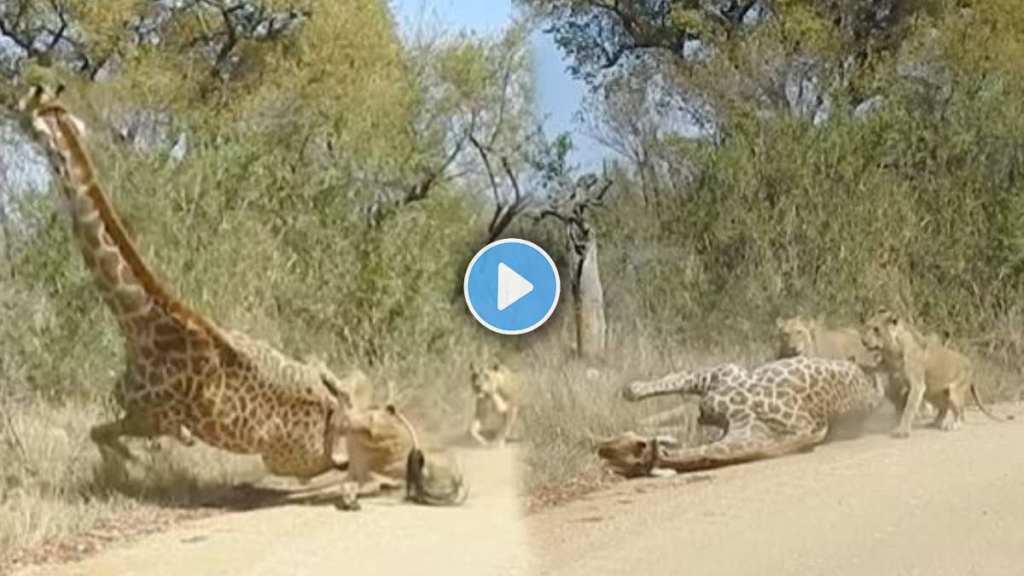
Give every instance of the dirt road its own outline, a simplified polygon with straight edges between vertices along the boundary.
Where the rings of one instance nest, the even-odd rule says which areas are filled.
[[[322,499],[222,515],[190,523],[177,529],[114,548],[83,562],[58,566],[39,566],[20,572],[18,576],[158,576],[203,575],[290,576],[312,574],[346,574],[362,576],[393,576],[407,574],[458,576],[521,576],[532,573],[517,488],[519,475],[513,450],[468,450],[458,454],[471,487],[470,499],[460,508],[432,508],[409,505],[393,498],[365,500],[361,512],[341,512]]]
[[[971,410],[966,427],[950,434],[928,429],[917,430],[908,441],[875,435],[821,446],[809,453],[668,479],[631,481],[572,504],[529,517],[528,528],[540,566],[536,574],[552,576],[603,575],[786,576],[1018,576],[1024,573],[1024,426],[1018,409],[1016,422],[994,423]],[[1010,406],[995,406],[1005,415]]]

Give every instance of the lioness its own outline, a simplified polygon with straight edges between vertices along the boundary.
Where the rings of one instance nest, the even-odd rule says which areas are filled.
[[[468,496],[468,489],[456,462],[436,454],[427,455],[421,447],[415,429],[405,416],[390,401],[384,409],[355,410],[350,414],[346,436],[348,474],[342,485],[342,498],[339,507],[349,510],[359,510],[358,497],[375,495],[386,489],[398,488],[404,479],[407,499],[420,504],[440,506],[462,504]]]
[[[830,329],[826,327],[821,319],[809,319],[798,315],[787,319],[779,318],[776,321],[779,339],[779,347],[777,358],[781,359],[799,355],[839,360],[851,360],[862,365],[869,360],[869,355],[862,344],[860,335],[857,330],[850,328]]]
[[[907,404],[906,387],[889,385],[887,372],[876,367],[877,359],[863,345],[860,332],[852,328],[831,329],[826,327],[821,317],[810,320],[798,315],[787,319],[777,318],[776,323],[779,333],[779,350],[777,355],[779,359],[799,355],[851,361],[857,364],[871,376],[880,380],[886,392],[886,397],[898,412],[902,412]],[[930,342],[945,343],[946,339],[933,333],[927,336]],[[923,418],[932,418],[930,404],[921,408]]]
[[[493,443],[502,446],[508,440],[518,415],[521,381],[520,376],[500,363],[495,363],[488,368],[480,369],[471,363],[470,383],[474,396],[474,410],[473,417],[468,434],[480,445],[487,446]]]
[[[901,438],[906,438],[923,399],[938,409],[933,424],[943,430],[955,430],[962,424],[966,390],[969,388],[976,403],[986,415],[997,421],[1002,420],[991,413],[983,403],[972,380],[972,365],[967,357],[944,344],[943,339],[936,335],[925,337],[895,314],[883,308],[866,321],[862,341],[865,348],[878,355],[879,369],[888,376],[891,387],[908,390],[899,425],[892,435]],[[953,419],[947,422],[947,412],[953,411]]]

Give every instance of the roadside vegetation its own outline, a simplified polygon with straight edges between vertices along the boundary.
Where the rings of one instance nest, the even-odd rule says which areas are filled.
[[[1024,330],[1024,20],[1015,0],[905,2],[883,13],[876,2],[780,1],[735,3],[731,12],[694,2],[631,2],[618,12],[601,9],[598,1],[520,0],[528,17],[493,39],[422,30],[402,40],[384,0],[279,0],[183,3],[120,1],[101,14],[86,0],[53,3],[1,0],[0,98],[9,105],[19,96],[25,74],[42,67],[68,84],[68,104],[84,118],[103,181],[149,263],[181,296],[222,325],[247,331],[295,355],[316,354],[336,368],[358,366],[380,383],[390,378],[416,421],[439,434],[457,433],[469,423],[468,363],[500,359],[529,375],[522,417],[527,489],[534,492],[597,473],[589,437],[632,427],[642,409],[616,400],[617,387],[630,378],[720,361],[759,362],[772,354],[774,318],[800,312],[854,325],[875,306],[888,305],[927,330],[945,330],[981,367],[979,381],[988,398],[1013,399],[1020,393]],[[145,463],[127,476],[103,469],[86,429],[115,410],[109,394],[121,363],[120,338],[81,261],[52,193],[28,176],[40,159],[17,141],[13,115],[0,114],[0,556],[93,527],[125,510],[201,507],[221,488],[260,479],[259,462],[210,450],[136,445]],[[544,328],[524,338],[500,338],[475,324],[461,302],[461,278],[470,256],[489,239],[525,237],[546,247],[564,272],[563,306]],[[583,122],[615,157],[593,175],[567,161],[573,142],[538,130],[527,35],[538,24],[549,29],[591,87]]]
[[[899,3],[787,1],[708,4],[695,2],[629,3],[610,11],[597,1],[527,0],[594,90],[586,119],[595,137],[628,159],[617,175],[614,205],[596,214],[610,338],[606,386],[549,371],[529,414],[537,438],[531,445],[530,486],[547,486],[595,467],[584,432],[619,432],[635,424],[635,415],[613,398],[626,379],[721,361],[765,361],[774,351],[774,318],[798,313],[823,316],[833,325],[854,325],[880,306],[889,307],[924,329],[950,331],[954,344],[975,359],[980,387],[988,398],[1017,399],[1021,391],[1024,342],[1024,114],[1023,19],[1009,2],[920,1]]]

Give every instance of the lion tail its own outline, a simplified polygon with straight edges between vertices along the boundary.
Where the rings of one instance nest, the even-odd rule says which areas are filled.
[[[1004,422],[1015,419],[1013,415],[1008,415],[1004,417],[999,417],[994,414],[986,407],[981,398],[976,385],[972,383],[970,389],[973,397],[980,410],[987,416],[992,419],[999,422]]]

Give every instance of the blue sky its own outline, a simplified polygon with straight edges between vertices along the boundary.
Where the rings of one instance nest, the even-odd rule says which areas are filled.
[[[531,40],[536,64],[535,77],[539,111],[545,119],[545,132],[552,135],[565,131],[571,132],[577,149],[573,161],[592,167],[599,164],[605,152],[579,131],[573,120],[573,115],[578,111],[586,88],[582,83],[573,79],[567,71],[567,62],[550,37],[538,31]],[[470,30],[479,34],[492,34],[500,31],[512,19],[513,11],[510,0],[390,0],[399,24],[404,31],[426,19],[426,24],[454,30],[459,29]]]

